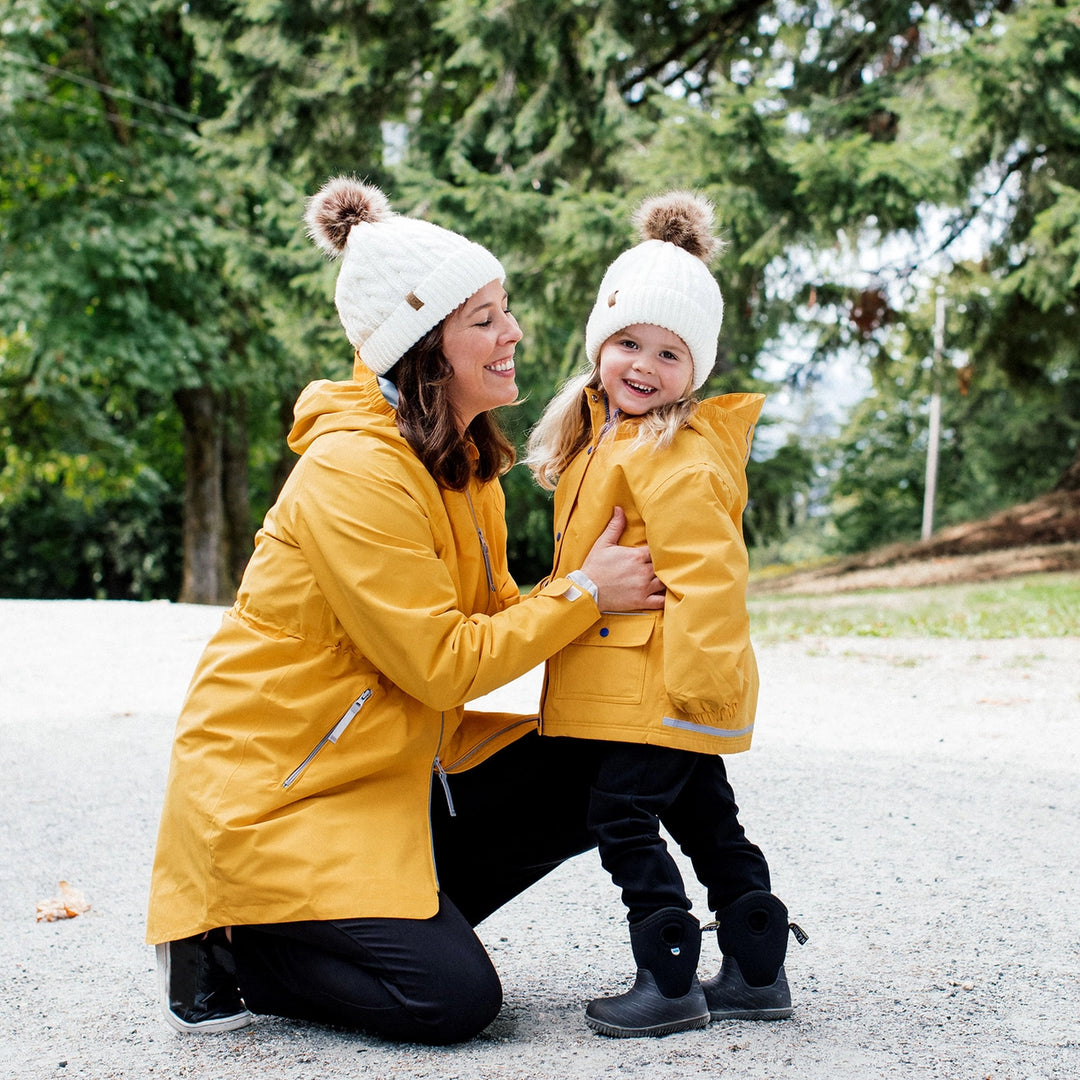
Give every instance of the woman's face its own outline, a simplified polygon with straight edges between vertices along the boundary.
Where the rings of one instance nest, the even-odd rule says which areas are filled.
[[[655,408],[677,401],[689,391],[693,373],[693,363],[689,349],[679,336],[654,324],[634,324],[612,335],[602,345],[598,357],[601,382],[612,407],[627,415],[642,415]]]
[[[509,405],[517,399],[514,358],[515,346],[523,335],[508,307],[507,293],[496,279],[483,287],[447,318],[443,328],[442,351],[454,374],[448,386],[449,398],[455,411],[460,431],[464,431],[476,416],[498,406]]]

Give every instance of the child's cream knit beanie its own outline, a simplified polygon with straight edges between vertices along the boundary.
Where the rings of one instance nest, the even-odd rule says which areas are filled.
[[[675,333],[685,342],[693,358],[693,390],[698,389],[708,377],[716,360],[717,340],[723,317],[723,300],[719,286],[707,265],[720,248],[720,241],[712,235],[713,208],[705,199],[690,192],[673,192],[646,200],[634,216],[644,241],[616,258],[606,272],[586,328],[586,352],[590,362],[595,363],[602,345],[611,335],[633,324],[656,324]]]

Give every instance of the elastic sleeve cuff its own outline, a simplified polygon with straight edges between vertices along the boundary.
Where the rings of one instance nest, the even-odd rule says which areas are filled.
[[[728,701],[708,710],[699,712],[686,711],[685,714],[688,719],[697,724],[713,726],[722,726],[730,724],[739,711],[739,701]]]

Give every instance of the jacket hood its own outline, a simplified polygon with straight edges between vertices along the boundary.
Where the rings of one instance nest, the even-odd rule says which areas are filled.
[[[319,436],[330,432],[364,430],[389,439],[402,439],[395,421],[395,411],[383,395],[374,374],[357,359],[354,368],[353,379],[344,381],[318,380],[309,384],[300,394],[294,408],[294,423],[288,438],[288,446],[298,454],[303,454]]]
[[[754,430],[767,396],[759,393],[733,393],[712,397],[701,401],[692,412],[688,422],[690,428],[702,435],[735,473],[742,472],[749,458]],[[610,418],[606,395],[596,387],[586,387],[583,391],[586,397],[594,433],[598,433]]]
[[[709,398],[701,402],[690,417],[689,426],[706,438],[724,458],[730,461],[733,456],[744,467],[749,458],[754,430],[765,400],[765,395],[757,393],[735,393]]]

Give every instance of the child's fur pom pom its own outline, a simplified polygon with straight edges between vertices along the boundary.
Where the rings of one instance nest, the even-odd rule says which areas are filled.
[[[333,259],[344,252],[351,228],[356,224],[383,220],[392,215],[389,200],[379,188],[361,182],[354,177],[340,176],[331,179],[313,196],[309,198],[304,216],[308,235],[315,245]]]
[[[711,233],[713,222],[713,208],[711,203],[703,197],[687,191],[675,191],[644,200],[634,216],[634,221],[643,240],[657,239],[675,244],[708,264],[722,248],[722,241]]]

